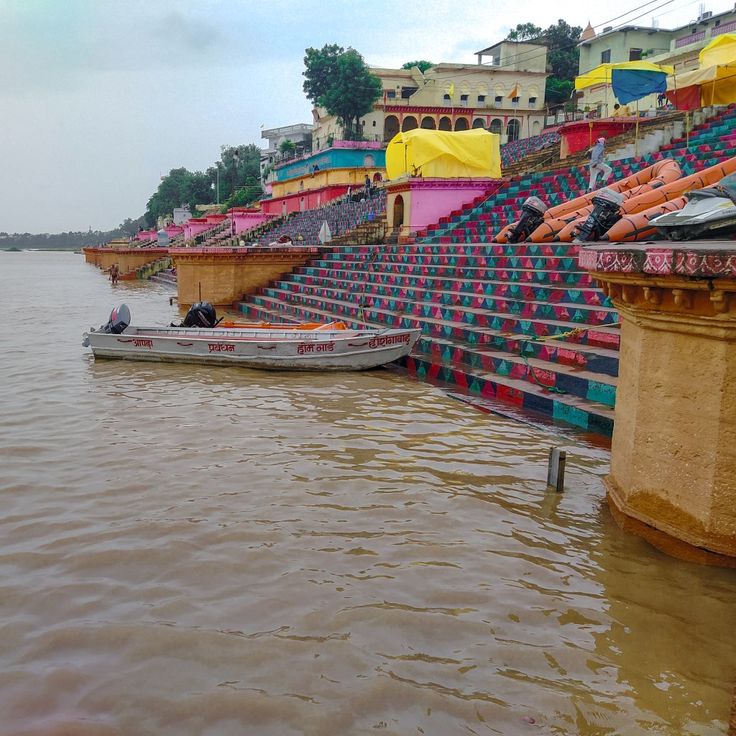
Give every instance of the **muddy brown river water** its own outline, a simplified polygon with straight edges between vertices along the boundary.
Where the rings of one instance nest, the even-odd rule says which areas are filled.
[[[0,735],[5,736],[263,736],[371,734],[524,734],[725,735],[736,676],[736,573],[674,561],[618,529],[606,507],[601,479],[608,467],[607,451],[579,439],[477,411],[434,388],[385,369],[362,374],[275,374],[236,369],[99,361],[80,345],[83,329],[104,322],[114,304],[128,302],[135,322],[167,323],[177,314],[163,285],[110,283],[80,255],[68,253],[0,253],[0,504]],[[568,449],[567,491],[561,496],[544,490],[547,450],[553,444]]]

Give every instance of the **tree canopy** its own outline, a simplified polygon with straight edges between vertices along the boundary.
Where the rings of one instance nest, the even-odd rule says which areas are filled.
[[[332,44],[319,49],[310,48],[306,49],[304,60],[305,68],[303,89],[307,97],[314,105],[325,108],[329,114],[337,117],[347,139],[360,138],[359,118],[372,110],[373,104],[382,94],[382,85],[380,79],[371,73],[362,57],[355,49],[342,47]]]
[[[542,28],[532,23],[520,23],[508,33],[507,40],[519,42],[538,39],[542,34]]]
[[[89,246],[102,245],[111,240],[127,234],[122,227],[107,231],[92,230],[84,231],[72,231],[50,234],[12,233],[0,232],[0,250],[13,249],[71,250]]]
[[[279,148],[279,152],[284,155],[293,155],[296,150],[296,144],[292,140],[287,138],[280,143]]]
[[[260,183],[260,148],[253,144],[234,146],[222,146],[219,160],[204,172],[192,172],[183,167],[171,170],[161,181],[157,190],[148,201],[145,217],[146,224],[150,227],[156,226],[157,218],[172,214],[173,209],[187,204],[192,208],[198,204],[208,204],[217,200],[219,179],[219,201],[226,208],[250,203],[259,198],[263,192]]]
[[[561,19],[544,30],[532,23],[521,23],[508,33],[507,40],[535,42],[547,45],[547,69],[550,74],[546,81],[545,97],[547,104],[559,104],[567,101],[574,87],[574,78],[578,74],[579,62],[579,50],[577,45],[582,31],[581,27],[571,26],[565,21]]]
[[[422,73],[436,65],[433,62],[425,60],[420,60],[416,61],[407,62],[401,66],[402,69],[410,69],[417,66]]]
[[[302,75],[306,78],[303,84],[303,90],[308,100],[317,105],[333,84],[333,80],[337,72],[337,60],[345,52],[344,48],[335,44],[327,44],[320,49],[310,48],[306,49],[304,58],[305,70]]]

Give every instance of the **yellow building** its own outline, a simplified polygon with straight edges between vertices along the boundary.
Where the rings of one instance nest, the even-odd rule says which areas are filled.
[[[370,112],[361,119],[363,137],[370,141],[388,142],[398,132],[420,128],[446,130],[464,130],[481,127],[501,135],[502,143],[539,134],[544,126],[546,65],[547,50],[545,45],[504,41],[476,53],[478,64],[439,63],[422,73],[417,67],[410,69],[371,68],[371,72],[382,81],[383,93]],[[343,138],[337,119],[318,107],[314,112],[313,142],[316,150],[327,147],[330,140]]]

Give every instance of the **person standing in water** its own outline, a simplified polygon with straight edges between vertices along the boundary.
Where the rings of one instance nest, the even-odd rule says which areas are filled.
[[[115,285],[119,278],[119,269],[117,264],[113,264],[110,269],[110,280],[113,285]]]

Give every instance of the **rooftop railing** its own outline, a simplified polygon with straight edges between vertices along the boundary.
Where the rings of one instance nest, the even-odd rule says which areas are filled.
[[[702,30],[680,38],[675,41],[675,48],[679,48],[701,41],[705,38],[705,32],[706,31]]]
[[[714,37],[725,33],[736,32],[736,20],[714,27],[711,31],[711,36]]]

